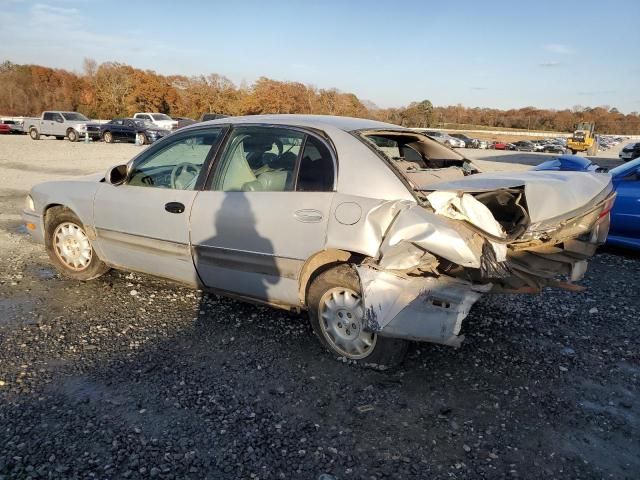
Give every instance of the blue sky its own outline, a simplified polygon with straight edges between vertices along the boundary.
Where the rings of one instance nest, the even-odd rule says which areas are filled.
[[[446,1],[284,1],[140,1],[136,2],[69,0],[0,0],[0,60],[39,64],[81,71],[84,56],[100,61],[117,61],[166,74],[224,74],[236,83],[251,82],[261,76],[353,92],[384,107],[404,105],[414,100],[430,99],[436,105],[458,104],[504,108],[531,106],[560,109],[578,105],[589,106],[612,105],[624,112],[640,111],[640,0],[598,1]],[[572,24],[571,18],[578,18],[581,24]]]

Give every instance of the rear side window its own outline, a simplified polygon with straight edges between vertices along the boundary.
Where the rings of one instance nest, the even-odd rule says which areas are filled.
[[[296,189],[298,191],[324,192],[333,190],[335,173],[333,159],[327,146],[322,142],[314,137],[308,136],[303,152],[300,163]]]
[[[54,113],[52,112],[45,112],[43,118],[43,120],[47,120],[51,121],[54,120]]]
[[[262,191],[281,192],[293,190],[295,168],[305,134],[283,128],[257,127],[238,127],[233,131],[216,172],[214,179],[213,189],[220,191],[234,191],[257,192]]]

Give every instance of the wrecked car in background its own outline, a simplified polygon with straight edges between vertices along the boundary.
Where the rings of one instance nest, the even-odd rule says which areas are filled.
[[[409,339],[459,346],[461,323],[478,297],[490,291],[539,292],[545,285],[573,290],[586,271],[586,261],[606,238],[614,195],[609,174],[566,172],[481,173],[466,157],[417,132],[381,122],[341,117],[302,115],[275,115],[227,118],[189,126],[153,144],[127,164],[115,166],[105,174],[35,185],[29,194],[23,215],[27,228],[37,241],[44,243],[52,261],[60,271],[77,280],[94,279],[112,267],[160,276],[210,291],[294,310],[308,310],[313,330],[327,349],[336,355],[364,363],[393,364],[402,360]]]

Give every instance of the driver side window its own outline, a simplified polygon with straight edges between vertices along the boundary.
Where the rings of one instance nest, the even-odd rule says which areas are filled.
[[[209,153],[217,144],[221,136],[222,129],[216,127],[215,129],[199,130],[179,137],[170,142],[163,142],[162,148],[154,151],[140,162],[134,166],[128,180],[127,184],[133,186],[164,188],[182,190],[193,190]]]

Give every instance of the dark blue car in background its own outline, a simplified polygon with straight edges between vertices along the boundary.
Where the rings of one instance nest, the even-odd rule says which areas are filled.
[[[640,157],[634,160],[614,168],[608,172],[612,177],[614,188],[618,193],[611,213],[611,225],[606,244],[632,248],[640,250]],[[555,159],[544,162],[533,169],[538,170],[589,171],[606,172],[606,170],[593,163],[589,159],[573,155],[564,155]]]
[[[145,120],[129,118],[116,118],[100,126],[100,134],[105,143],[112,143],[117,141],[132,142],[136,142],[139,144],[150,144],[172,132],[162,129],[152,123]]]

